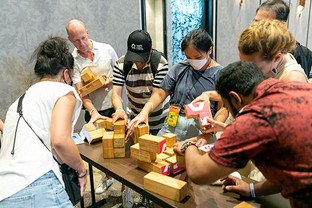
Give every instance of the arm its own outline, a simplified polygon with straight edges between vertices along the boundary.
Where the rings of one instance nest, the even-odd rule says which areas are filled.
[[[83,176],[86,174],[86,169],[81,158],[77,147],[71,137],[72,129],[72,118],[75,105],[76,99],[72,91],[66,95],[58,99],[52,111],[51,122],[51,141],[53,149],[60,160],[77,171],[78,176]],[[87,177],[83,177],[79,179],[81,191],[82,196],[84,189],[87,182]]]
[[[123,108],[122,93],[123,87],[121,86],[115,85],[113,86],[112,95],[112,103],[114,107],[115,111],[115,113],[113,115],[113,123],[119,119],[124,119],[126,125],[128,122],[128,118]]]
[[[203,101],[207,101],[207,102],[211,100],[213,101],[222,102],[221,96],[215,91],[206,91],[204,92],[199,96],[192,101],[192,103]]]
[[[0,118],[0,131],[3,132],[4,124],[2,120]]]
[[[187,148],[185,152],[185,156],[186,168],[187,174],[192,181],[197,184],[209,184],[214,182],[219,179],[228,175],[232,172],[236,170],[234,169],[222,166],[216,163],[210,158],[208,154],[201,155],[195,145],[192,145]],[[174,150],[180,150],[181,146],[185,141],[181,142],[179,142],[175,144],[174,145]]]
[[[158,89],[153,89],[153,92],[150,98],[141,111],[129,124],[128,126],[128,130],[127,137],[133,133],[134,127],[137,127],[140,123],[144,123],[148,124],[148,118],[149,114],[153,112],[153,110],[157,108],[165,99],[169,94],[170,93],[166,91],[161,88],[156,88]]]
[[[86,96],[82,97],[81,97],[83,104],[83,105],[90,114],[91,111],[91,118],[89,122],[90,123],[92,123],[99,119],[105,119],[105,117],[101,116],[98,112],[96,108],[94,106],[91,100],[87,94]],[[83,83],[81,82],[79,82],[75,84],[77,91],[78,91],[83,87]]]
[[[238,193],[243,196],[251,197],[250,184],[240,179],[230,175],[229,176],[225,178],[223,184],[222,189],[226,191],[234,192]],[[255,184],[254,185],[254,191],[256,196],[260,196],[273,194],[278,193],[281,191],[281,187],[274,184],[266,180],[265,181],[259,182]]]

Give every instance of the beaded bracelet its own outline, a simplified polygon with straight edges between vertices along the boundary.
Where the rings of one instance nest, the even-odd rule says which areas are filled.
[[[254,188],[254,184],[252,183],[249,184],[250,189],[250,193],[252,198],[256,198],[256,196]]]
[[[78,178],[84,178],[87,174],[87,169],[84,174],[81,176],[78,175]]]

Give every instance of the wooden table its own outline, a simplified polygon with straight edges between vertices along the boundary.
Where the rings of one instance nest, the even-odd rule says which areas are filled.
[[[183,180],[188,181],[188,196],[181,202],[177,202],[151,192],[144,190],[143,185],[143,178],[147,173],[137,167],[135,158],[104,159],[102,156],[103,152],[101,143],[89,144],[85,143],[77,145],[79,149],[82,159],[89,164],[90,181],[91,189],[92,204],[96,204],[94,190],[92,165],[93,166],[111,176],[115,179],[129,187],[135,191],[148,198],[160,206],[168,208],[172,207],[191,208],[195,207],[232,208],[243,201],[238,194],[232,193],[223,193],[223,192],[220,186],[210,186],[212,185],[199,186],[194,184],[187,179],[186,172],[179,174],[173,177]],[[256,200],[247,201],[254,206],[263,208],[266,207],[274,208],[285,207],[289,207],[288,202],[279,195],[275,195],[268,197],[263,197]]]

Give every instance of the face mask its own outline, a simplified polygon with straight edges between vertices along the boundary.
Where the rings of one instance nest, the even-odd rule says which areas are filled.
[[[190,64],[194,69],[198,71],[199,70],[203,68],[203,66],[207,63],[207,59],[206,57],[203,59],[198,60],[196,59],[187,59]]]

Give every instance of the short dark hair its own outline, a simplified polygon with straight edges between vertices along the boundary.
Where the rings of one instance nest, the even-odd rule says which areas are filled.
[[[229,92],[234,91],[244,96],[248,96],[252,93],[254,88],[260,83],[267,78],[255,64],[248,62],[239,61],[230,64],[219,71],[219,75],[216,82],[216,90],[224,99],[229,100]]]
[[[256,13],[261,9],[264,10],[268,10],[274,12],[276,15],[276,19],[279,20],[284,21],[286,22],[288,18],[290,10],[288,5],[282,0],[268,0],[264,2],[257,8]]]
[[[211,46],[213,46],[213,42],[211,37],[208,33],[208,32],[203,29],[199,28],[191,31],[185,36],[181,44],[182,51],[184,51],[189,45],[193,45],[197,50],[208,52]]]
[[[32,56],[32,60],[36,59],[35,67],[34,68],[35,74],[41,78],[46,75],[49,76],[54,76],[58,74],[61,70],[66,68],[72,72],[74,65],[74,59],[72,55],[69,51],[69,46],[68,48],[67,40],[61,37],[50,37],[46,40],[41,43],[34,52]]]

